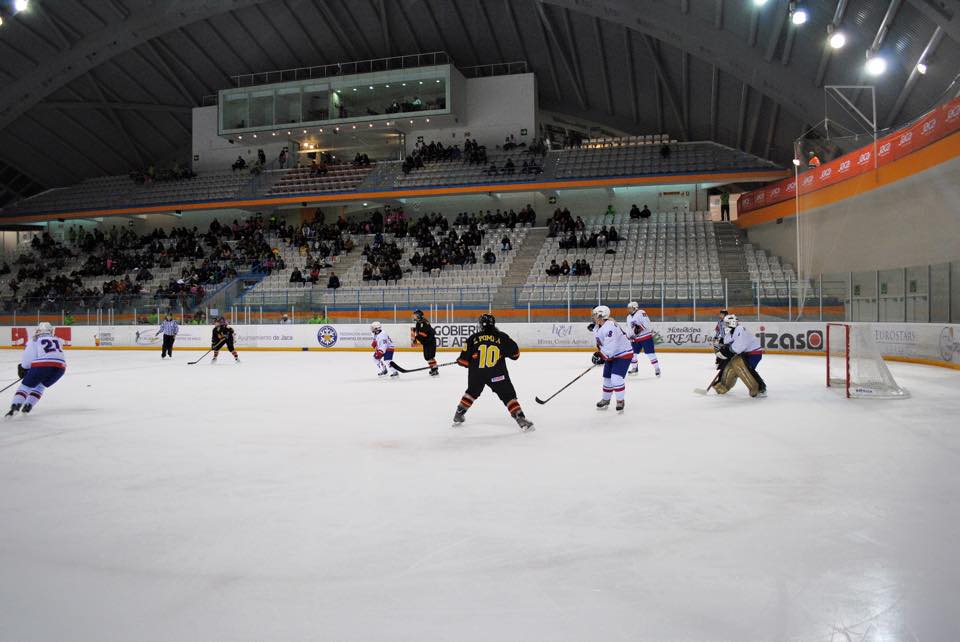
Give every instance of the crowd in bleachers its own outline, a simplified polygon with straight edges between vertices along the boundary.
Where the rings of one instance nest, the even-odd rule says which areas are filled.
[[[134,182],[141,185],[148,185],[155,182],[168,182],[186,180],[196,177],[196,174],[189,166],[178,163],[174,163],[171,167],[157,169],[153,164],[145,169],[134,170],[129,173],[130,179]]]
[[[549,276],[555,277],[560,276],[590,276],[592,273],[592,266],[584,259],[576,259],[572,265],[564,258],[561,264],[557,264],[556,260],[552,258],[550,266],[546,268],[545,273]]]

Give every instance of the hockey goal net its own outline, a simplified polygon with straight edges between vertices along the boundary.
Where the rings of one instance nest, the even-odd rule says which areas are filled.
[[[883,359],[873,338],[871,326],[835,323],[828,323],[826,329],[826,349],[827,387],[843,387],[848,398],[855,397],[889,399],[904,398],[909,396],[908,392],[899,386]]]

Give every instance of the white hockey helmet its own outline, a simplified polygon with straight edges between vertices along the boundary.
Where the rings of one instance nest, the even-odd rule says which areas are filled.
[[[372,333],[375,334],[379,334],[382,330],[382,325],[380,322],[376,321],[371,323],[370,328]]]
[[[630,301],[627,305],[627,309],[631,312],[636,312],[639,308],[639,303],[635,301]]]
[[[724,317],[723,322],[725,326],[731,330],[735,328],[739,325],[739,321],[735,314],[729,314]]]
[[[603,305],[597,305],[592,311],[591,316],[595,318],[609,319],[611,315],[610,307]]]
[[[48,322],[40,322],[37,326],[34,333],[34,337],[41,336],[48,336],[53,335],[54,329],[52,325]]]

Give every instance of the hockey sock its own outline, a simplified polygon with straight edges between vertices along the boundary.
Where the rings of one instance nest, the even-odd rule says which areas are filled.
[[[14,395],[12,403],[17,404],[21,404],[26,402],[30,389],[25,386],[21,385],[17,391]]]
[[[654,367],[658,367],[658,359],[656,354],[654,353],[648,353],[647,356],[650,362]]]
[[[616,395],[616,399],[623,402],[625,394],[625,385],[623,377],[614,373],[610,379],[610,386],[612,390]],[[604,398],[610,398],[608,395]],[[605,396],[609,394],[605,392]]]
[[[42,396],[42,392],[38,390],[33,390],[28,394],[25,405],[31,408],[37,404]],[[26,410],[29,411],[29,409]]]
[[[634,354],[631,360],[631,365],[635,365],[634,366],[638,364],[638,360],[637,353],[634,353]]]
[[[602,399],[606,401],[610,400],[612,396],[614,390],[612,384],[611,378],[607,377],[603,377],[603,390]]]
[[[521,407],[519,403],[516,399],[511,399],[506,405],[508,411],[511,416],[523,415]]]
[[[435,359],[431,359],[428,361],[428,365],[432,368],[436,368],[437,366],[437,362]]]
[[[458,408],[463,408],[464,412],[471,407],[475,399],[475,398],[465,392],[459,403]]]

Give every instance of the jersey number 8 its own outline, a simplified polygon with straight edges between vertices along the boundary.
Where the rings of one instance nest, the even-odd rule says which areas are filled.
[[[484,344],[479,346],[479,368],[486,368],[495,367],[499,361],[501,353],[499,347],[492,345],[488,345]]]

